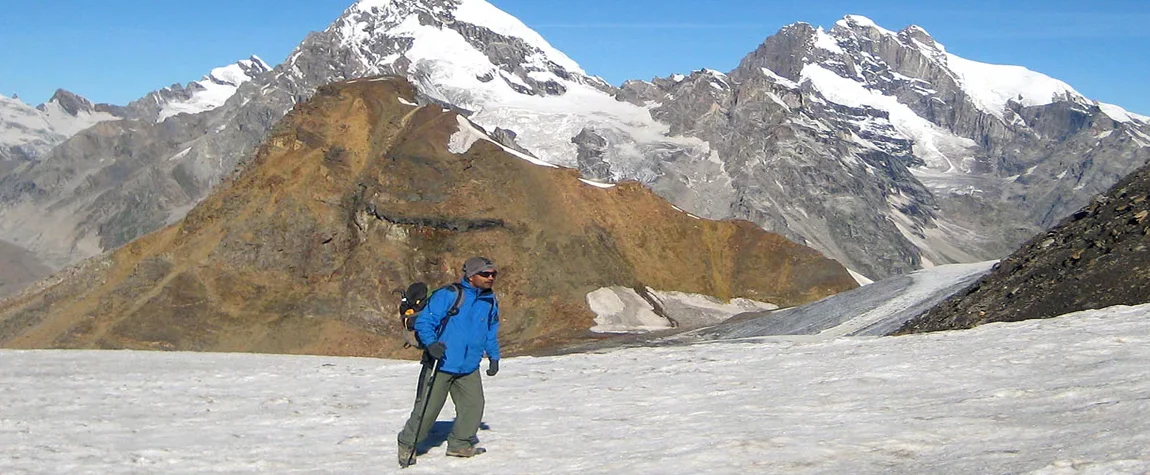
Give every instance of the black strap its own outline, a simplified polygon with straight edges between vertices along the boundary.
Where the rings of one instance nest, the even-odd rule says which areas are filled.
[[[439,325],[436,330],[436,336],[440,338],[450,318],[458,314],[464,298],[464,290],[461,284],[457,283],[454,283],[441,287],[441,289],[450,289],[455,292],[456,297],[454,302]]]

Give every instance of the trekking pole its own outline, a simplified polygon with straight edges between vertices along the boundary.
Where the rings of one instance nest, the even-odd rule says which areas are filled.
[[[422,427],[433,386],[438,373],[441,361],[440,359],[436,359],[432,368],[433,372],[428,381],[426,393],[424,395],[424,401],[423,408],[420,414],[419,421],[417,425],[417,430],[415,434],[415,441],[408,459],[408,465],[411,465],[417,451],[419,441],[419,437]]]

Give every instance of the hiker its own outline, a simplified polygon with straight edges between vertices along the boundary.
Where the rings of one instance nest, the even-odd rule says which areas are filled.
[[[492,289],[497,273],[495,263],[484,257],[473,257],[464,262],[461,286],[454,286],[464,294],[462,300],[457,304],[455,291],[447,290],[434,292],[414,323],[415,333],[425,348],[414,407],[409,418],[398,436],[398,460],[401,468],[415,463],[416,447],[427,437],[449,394],[456,409],[456,418],[447,442],[446,456],[471,457],[487,451],[474,445],[483,414],[485,402],[479,370],[482,357],[485,353],[489,360],[487,376],[495,376],[499,369],[500,350],[497,337],[499,317],[498,303]],[[459,308],[455,315],[450,315],[456,304]]]

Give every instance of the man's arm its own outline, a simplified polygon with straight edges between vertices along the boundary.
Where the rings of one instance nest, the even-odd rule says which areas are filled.
[[[488,331],[486,341],[485,350],[490,360],[500,360],[500,351],[498,339],[499,319],[500,321],[499,309],[497,299],[493,304],[491,314],[488,320]]]

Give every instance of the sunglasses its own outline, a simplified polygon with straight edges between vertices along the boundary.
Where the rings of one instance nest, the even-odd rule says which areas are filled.
[[[497,271],[486,271],[482,272],[478,272],[475,274],[484,278],[492,278],[496,276],[497,275]]]

